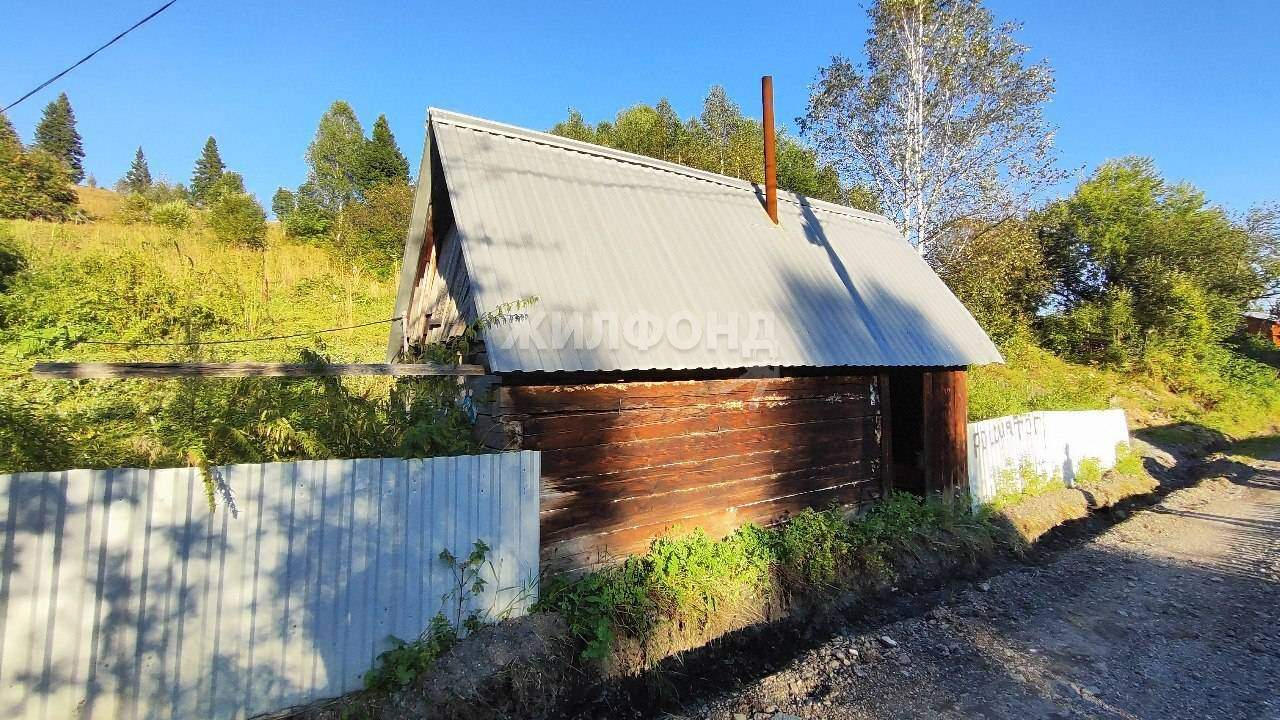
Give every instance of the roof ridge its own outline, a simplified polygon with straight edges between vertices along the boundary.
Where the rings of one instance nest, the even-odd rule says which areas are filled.
[[[439,122],[482,132],[487,132],[518,140],[526,141],[654,169],[732,188],[756,193],[763,190],[756,183],[618,149],[556,135],[440,108],[428,107],[428,123]],[[885,216],[810,197],[779,187],[779,198],[801,207],[807,207],[868,222],[892,224]]]

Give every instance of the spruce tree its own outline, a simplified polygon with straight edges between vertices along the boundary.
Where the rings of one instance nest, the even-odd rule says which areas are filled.
[[[197,206],[204,206],[210,199],[208,194],[225,172],[226,167],[221,158],[215,139],[211,135],[205,143],[202,153],[196,164],[192,177],[190,189],[192,199]]]
[[[122,184],[129,193],[143,193],[151,187],[152,179],[147,162],[141,147],[138,147],[130,169],[124,178]]]
[[[62,93],[45,107],[42,118],[35,130],[35,147],[45,151],[69,165],[71,182],[80,183],[84,178],[83,161],[84,153],[81,137],[75,127],[75,117],[66,93]]]
[[[387,182],[405,184],[409,183],[409,163],[399,148],[385,115],[380,115],[373,126],[371,139],[365,144],[361,184],[361,191],[366,190],[378,184]]]

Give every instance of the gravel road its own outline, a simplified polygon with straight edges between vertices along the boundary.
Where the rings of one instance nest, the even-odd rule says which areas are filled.
[[[1038,565],[1020,566],[951,594],[923,615],[881,625],[863,623],[800,654],[779,669],[734,689],[708,688],[667,717],[724,720],[859,718],[1255,718],[1280,720],[1280,458],[1255,461],[1256,472],[1229,480],[1210,480],[1175,493]]]

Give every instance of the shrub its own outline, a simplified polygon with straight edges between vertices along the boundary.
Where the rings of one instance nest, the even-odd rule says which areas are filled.
[[[391,690],[408,685],[417,677],[431,668],[440,657],[458,642],[458,633],[441,612],[437,613],[431,620],[427,629],[415,640],[408,642],[394,636],[387,638],[392,647],[377,657],[374,667],[365,673],[363,680],[366,689],[381,690]]]
[[[1075,470],[1075,476],[1073,480],[1073,485],[1077,486],[1086,487],[1096,484],[1101,481],[1104,473],[1100,459],[1093,457],[1085,457],[1080,460]]]
[[[174,200],[154,206],[151,211],[151,219],[154,224],[176,230],[188,229],[193,224],[192,210],[185,200]]]
[[[342,241],[336,249],[344,258],[382,277],[388,277],[397,269],[402,256],[413,203],[413,190],[408,184],[387,182],[376,185],[366,190],[361,201],[352,203],[346,210],[342,231],[338,234]]]
[[[131,193],[126,195],[117,208],[113,216],[113,221],[127,225],[150,223],[153,204],[143,193]]]
[[[78,199],[70,178],[71,170],[63,161],[40,149],[23,150],[7,119],[0,112],[0,219],[36,219],[60,221],[69,218]]]
[[[0,224],[0,292],[4,292],[8,287],[12,279],[19,273],[27,267],[27,261],[24,253],[6,226]]]
[[[208,223],[215,236],[225,243],[258,249],[266,246],[266,218],[264,210],[251,195],[241,192],[221,192],[216,195],[210,207]]]
[[[991,337],[999,343],[1008,342],[1030,325],[1037,312],[1043,305],[1050,288],[1050,278],[1040,241],[1030,222],[1016,219],[993,225],[986,223],[967,224],[938,237],[929,258],[941,277]]]

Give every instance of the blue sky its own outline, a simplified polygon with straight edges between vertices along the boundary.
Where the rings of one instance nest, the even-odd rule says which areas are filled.
[[[154,173],[185,182],[206,135],[216,135],[226,161],[265,203],[278,185],[295,186],[305,177],[303,155],[321,113],[336,97],[351,101],[367,128],[384,112],[416,170],[425,107],[435,105],[529,127],[548,128],[575,105],[592,121],[607,117],[623,106],[668,96],[682,115],[694,114],[710,84],[722,83],[749,113],[758,114],[758,77],[773,73],[779,120],[790,121],[803,112],[808,86],[833,52],[860,57],[867,24],[862,5],[828,2],[793,11],[775,2],[696,3],[230,2],[179,0],[172,8],[9,113],[20,133],[28,140],[44,104],[64,90],[73,102],[86,150],[86,169],[107,185],[125,173],[137,145],[143,145]],[[1233,211],[1280,197],[1280,40],[1280,4],[1262,0],[1226,3],[990,0],[997,17],[1023,21],[1022,40],[1055,67],[1059,90],[1047,113],[1057,127],[1062,166],[1086,171],[1107,158],[1130,154],[1150,155],[1169,178],[1190,180]],[[0,105],[6,104],[161,4],[159,0],[33,2],[0,0],[0,11],[12,29],[0,54]]]

